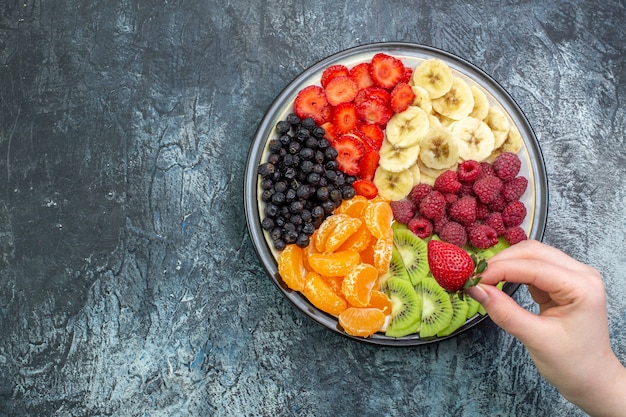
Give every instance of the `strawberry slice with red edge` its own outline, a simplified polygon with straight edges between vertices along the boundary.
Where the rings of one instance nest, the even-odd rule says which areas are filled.
[[[328,102],[325,96],[324,90],[320,86],[312,85],[304,88],[298,92],[294,104],[294,112],[302,119],[310,117],[319,125],[325,122],[328,115]]]
[[[322,87],[326,87],[327,83],[335,77],[340,76],[349,76],[349,69],[345,65],[339,64],[335,64],[337,65],[332,65],[328,67],[324,70],[322,74],[320,84],[321,82]]]
[[[375,83],[381,87],[390,90],[401,80],[404,74],[404,65],[401,60],[385,53],[377,53],[372,58],[370,66],[370,75]]]
[[[323,137],[327,140],[332,144],[338,135],[336,130],[334,126],[331,122],[328,121],[319,126],[324,129],[325,133]]]
[[[391,107],[395,113],[400,113],[404,111],[412,104],[415,99],[415,94],[409,84],[402,82],[398,82],[391,92]]]
[[[374,86],[375,84],[370,75],[370,65],[367,61],[353,66],[349,71],[349,76],[357,85],[358,90],[362,90],[368,87]]]
[[[356,105],[367,99],[373,98],[377,98],[381,99],[384,103],[390,103],[391,97],[390,92],[380,87],[376,86],[371,86],[359,91],[354,101]]]
[[[328,103],[333,106],[352,101],[356,97],[358,90],[357,84],[348,76],[336,76],[328,81],[324,89],[324,90]]]
[[[374,199],[378,194],[378,190],[376,186],[372,181],[364,179],[357,179],[351,184],[357,194],[362,196],[368,199]]]
[[[382,127],[386,126],[387,122],[390,120],[394,113],[389,103],[384,101],[378,97],[371,97],[361,100],[356,106],[357,114],[360,120],[365,123],[374,124]]]
[[[351,102],[346,102],[338,105],[334,108],[334,112],[332,122],[338,134],[344,134],[349,132],[353,130],[356,126],[358,121],[357,110],[355,105]]]
[[[413,73],[413,68],[406,66],[404,68],[403,75],[399,81],[400,82],[409,83],[410,79],[411,80]]]
[[[365,152],[364,146],[358,138],[348,134],[349,135],[342,135],[335,139],[333,146],[336,150],[338,154],[336,158],[339,169],[346,174],[355,176],[359,174],[359,163]]]
[[[362,138],[368,145],[368,146],[374,150],[379,151],[382,146],[384,139],[384,131],[379,126],[374,124],[361,123],[358,124],[356,129],[359,133]]]
[[[373,181],[374,175],[379,163],[380,157],[379,153],[372,149],[365,152],[359,163],[359,178],[364,180]]]

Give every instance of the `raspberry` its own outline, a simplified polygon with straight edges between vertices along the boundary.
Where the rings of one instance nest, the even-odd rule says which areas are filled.
[[[439,218],[433,219],[433,233],[440,234],[442,229],[449,221],[448,215],[444,213],[444,215]]]
[[[421,201],[419,207],[419,212],[425,217],[429,219],[435,219],[440,217],[445,214],[446,201],[443,195],[438,191],[430,191]]]
[[[504,152],[496,157],[492,165],[495,172],[497,176],[503,180],[513,179],[519,172],[521,167],[521,162],[519,158],[516,154],[509,152]]]
[[[521,225],[526,215],[526,209],[524,205],[521,201],[515,201],[510,203],[506,206],[502,212],[502,217],[504,224],[508,227],[512,227]]]
[[[505,231],[505,226],[502,218],[502,214],[498,212],[492,212],[487,215],[484,220],[484,224],[493,228],[499,236],[503,235]]]
[[[391,201],[390,204],[393,213],[394,219],[400,223],[407,224],[414,216],[417,208],[411,201],[404,199],[405,200]]]
[[[497,233],[494,229],[489,226],[482,224],[477,224],[469,228],[468,233],[469,244],[479,249],[486,249],[491,247],[498,243],[497,237]]]
[[[469,196],[464,196],[455,203],[451,205],[448,211],[448,214],[451,219],[456,221],[464,225],[468,225],[474,223],[476,219],[476,198]]]
[[[527,237],[524,231],[521,227],[517,226],[513,227],[507,229],[504,234],[504,237],[510,245],[513,245],[527,239]]]
[[[434,189],[443,193],[457,193],[461,187],[461,184],[458,180],[456,171],[450,170],[446,170],[438,176],[435,180],[433,187]]]
[[[519,200],[526,190],[528,185],[528,181],[524,176],[519,176],[508,180],[504,182],[503,187],[501,192],[504,199],[508,201],[512,201]]]
[[[432,191],[432,185],[421,183],[414,186],[408,195],[408,199],[412,201],[418,207],[421,201],[426,195]]]
[[[462,183],[462,185],[458,193],[460,197],[468,195],[471,196],[475,196],[475,195],[473,191],[473,183]]]
[[[473,160],[468,160],[459,164],[457,174],[459,181],[463,183],[473,183],[480,175],[482,171],[481,163]]]
[[[477,201],[476,208],[476,220],[480,221],[484,220],[491,211],[488,205],[484,204],[479,201]]]
[[[500,194],[503,185],[502,180],[497,177],[493,176],[486,176],[476,180],[473,186],[473,190],[479,200],[483,203],[488,204],[496,200]]]
[[[481,178],[487,176],[497,176],[491,164],[487,162],[482,162],[480,163],[481,167],[481,173],[478,178]]]
[[[444,193],[443,195],[446,201],[448,207],[449,206],[450,206],[459,200],[459,196],[457,194],[453,193]]]
[[[488,205],[489,209],[493,212],[502,212],[506,206],[507,202],[501,194],[495,199],[495,200]]]
[[[416,235],[422,239],[424,239],[428,237],[432,234],[433,230],[433,225],[430,220],[422,216],[418,216],[411,219],[408,223],[408,228]]]
[[[461,247],[467,243],[467,233],[464,227],[459,223],[452,221],[448,221],[441,229],[439,235],[442,241],[448,242]]]

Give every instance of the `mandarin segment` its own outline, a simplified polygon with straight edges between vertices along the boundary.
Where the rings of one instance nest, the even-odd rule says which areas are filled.
[[[389,238],[385,239],[377,239],[373,246],[373,264],[378,271],[379,275],[385,274],[389,269],[393,248],[393,239]]]
[[[360,258],[359,253],[352,251],[338,251],[333,253],[313,253],[307,258],[309,266],[316,272],[325,276],[343,276],[349,273],[356,265],[360,263]]]
[[[318,252],[326,252],[326,243],[328,239],[332,236],[337,225],[347,220],[352,218],[346,214],[334,214],[327,217],[322,223],[316,232],[315,240],[313,241]]]
[[[278,271],[282,279],[289,288],[296,291],[300,291],[304,288],[307,271],[304,262],[303,250],[295,244],[290,244],[285,247],[285,249],[280,252],[278,259]]]
[[[331,315],[337,316],[347,308],[347,303],[345,299],[338,295],[318,273],[310,271],[306,276],[306,283],[302,291],[305,297],[317,308]]]
[[[389,203],[385,201],[378,201],[376,202],[371,202],[366,208],[363,214],[363,219],[373,236],[379,239],[386,239],[392,237],[392,231],[391,226],[394,219],[392,210]]]
[[[349,237],[337,250],[351,250],[357,252],[361,252],[368,247],[372,239],[372,236],[370,232],[365,223],[362,223],[358,230]]]
[[[368,337],[379,331],[385,323],[385,314],[380,310],[376,308],[365,308],[349,307],[340,313],[338,317],[340,325],[349,335],[363,337]]]
[[[325,252],[332,252],[336,250],[349,238],[356,232],[357,232],[363,223],[361,219],[349,217],[339,222],[334,228],[332,234],[326,239],[325,246]]]
[[[340,205],[335,211],[336,214],[346,214],[352,217],[360,218],[364,209],[368,204],[368,200],[363,196],[359,195],[355,195],[352,199],[342,201]]]
[[[369,264],[362,263],[353,268],[344,278],[342,284],[342,293],[350,305],[357,307],[366,307],[370,301],[372,290],[378,278],[378,273],[375,267]]]
[[[379,309],[386,315],[390,314],[392,310],[392,303],[390,298],[383,292],[379,290],[372,290],[370,301],[367,307],[370,307]]]

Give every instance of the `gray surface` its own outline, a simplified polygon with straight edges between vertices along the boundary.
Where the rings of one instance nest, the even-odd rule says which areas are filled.
[[[564,2],[494,1],[471,7],[461,2],[350,2],[348,6],[329,1],[291,3],[286,1],[172,2],[7,1],[0,8],[0,416],[172,416],[181,415],[402,416],[407,415],[576,416],[581,414],[539,376],[521,345],[489,322],[446,342],[417,348],[393,349],[359,344],[324,330],[293,309],[265,276],[248,237],[242,204],[244,164],[252,136],[265,111],[286,84],[308,66],[339,50],[369,42],[410,41],[442,48],[469,60],[496,78],[520,104],[536,132],[544,152],[550,184],[550,205],[545,241],[600,269],[606,281],[612,341],[619,358],[626,363],[626,296],[623,283],[626,207],[625,171],[626,13],[624,2]],[[532,304],[525,289],[515,295],[524,306]]]

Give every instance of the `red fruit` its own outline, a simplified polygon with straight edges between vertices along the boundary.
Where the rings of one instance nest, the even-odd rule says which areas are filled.
[[[415,99],[415,94],[409,84],[403,82],[399,82],[395,86],[391,92],[391,107],[395,113],[400,113],[404,111],[412,104]]]
[[[384,139],[384,131],[377,125],[371,124],[361,123],[358,124],[356,129],[360,134],[363,140],[367,143],[370,148],[374,150],[379,151],[382,146]]]
[[[446,206],[446,200],[440,192],[433,190],[422,199],[419,205],[419,210],[420,214],[429,219],[436,219],[444,215]]]
[[[338,76],[349,76],[349,70],[346,66],[339,64],[335,64],[337,65],[332,65],[326,68],[323,72],[321,78],[321,83],[322,87],[326,87],[329,81]]]
[[[391,201],[390,204],[394,217],[396,221],[402,224],[408,224],[409,222],[415,215],[417,208],[410,200],[403,200]]]
[[[380,158],[380,156],[378,152],[374,150],[367,150],[359,162],[359,178],[372,181],[374,177]]]
[[[445,214],[439,218],[434,219],[433,222],[433,233],[440,234],[444,226],[450,221],[447,215],[448,214],[443,213]]]
[[[498,235],[496,231],[489,226],[482,224],[477,224],[468,228],[468,240],[471,245],[477,248],[482,249],[486,249],[491,247],[498,243],[497,237]]]
[[[404,72],[404,65],[401,60],[385,53],[378,53],[372,57],[370,70],[370,74],[374,82],[381,87],[390,90],[402,79]]]
[[[467,233],[465,227],[459,223],[454,221],[447,221],[441,228],[439,235],[442,241],[450,243],[460,247],[464,246],[467,242]]]
[[[480,163],[481,167],[481,173],[479,177],[480,178],[486,176],[496,176],[495,172],[492,165],[488,162],[482,162]]]
[[[433,230],[433,226],[432,222],[428,219],[422,216],[418,216],[413,218],[408,222],[407,226],[414,234],[422,239],[425,239],[432,235]]]
[[[481,221],[485,219],[491,212],[489,206],[479,201],[477,201],[476,208],[476,220]]]
[[[373,124],[384,127],[394,114],[391,106],[380,98],[375,96],[363,99],[356,104],[358,118],[365,123]]]
[[[472,183],[480,176],[482,169],[481,165],[479,162],[472,160],[467,160],[459,164],[457,171],[458,178],[460,182],[467,183]]]
[[[415,185],[409,193],[408,198],[410,200],[418,207],[422,199],[434,189],[428,184],[424,183],[420,183]]]
[[[336,158],[339,169],[346,174],[351,175],[358,175],[359,171],[359,163],[365,152],[363,145],[359,139],[351,135],[342,135],[334,141],[333,146],[337,151],[338,154]]]
[[[517,226],[513,227],[507,229],[504,233],[504,237],[511,246],[522,241],[528,239],[524,231],[521,227]]]
[[[430,240],[427,247],[428,251],[428,263],[433,276],[440,286],[446,290],[452,292],[462,290],[466,282],[472,277],[475,266],[473,261],[469,254],[459,247],[453,244],[436,240]]]
[[[355,190],[356,194],[366,197],[367,199],[371,199],[377,196],[378,192],[376,185],[371,181],[366,180],[362,179],[357,179],[352,185]]]
[[[319,126],[324,129],[325,132],[324,137],[326,139],[332,144],[337,137],[338,135],[337,131],[333,124],[328,121],[324,123]]]
[[[502,212],[508,203],[500,193],[495,200],[488,204],[488,207],[490,211],[495,212]]]
[[[464,196],[455,203],[452,204],[448,210],[448,215],[451,219],[456,221],[466,226],[472,224],[476,221],[476,198],[469,196]]]
[[[328,82],[324,89],[324,90],[328,103],[334,106],[354,100],[357,94],[358,89],[356,84],[349,76],[337,76],[328,81]]]
[[[332,122],[338,134],[343,134],[348,133],[355,129],[358,121],[357,110],[353,103],[349,102],[338,104],[334,109],[333,119]]]
[[[502,212],[502,217],[504,224],[508,227],[512,227],[521,225],[525,217],[527,212],[524,204],[520,201],[515,201],[510,203],[506,206]]]
[[[519,176],[505,181],[501,193],[505,200],[510,201],[514,201],[520,199],[526,190],[528,185],[528,181],[524,176]]]
[[[496,157],[492,165],[495,172],[498,177],[503,180],[513,179],[519,173],[521,166],[521,162],[517,154],[509,152],[504,152]]]
[[[368,87],[374,86],[375,84],[370,75],[370,65],[367,61],[356,65],[350,69],[349,74],[350,78],[356,83],[358,89],[362,90]]]
[[[411,80],[413,73],[413,68],[408,66],[405,66],[403,71],[403,75],[399,81],[399,83],[409,83],[410,79]]]
[[[458,180],[457,173],[452,170],[446,170],[438,176],[435,180],[433,187],[434,189],[443,193],[456,193],[460,190],[462,185]]]
[[[498,212],[492,212],[487,215],[484,220],[484,224],[493,228],[499,236],[503,235],[505,231],[505,226],[502,218],[502,214]]]
[[[328,104],[322,87],[311,85],[299,91],[294,102],[294,112],[302,119],[309,117],[313,118],[316,124],[320,125],[327,121],[326,117]]]
[[[500,195],[502,187],[502,180],[494,176],[484,176],[478,179],[477,179],[473,186],[473,190],[475,194],[482,203],[488,204],[496,200]]]

